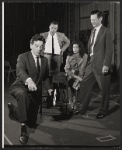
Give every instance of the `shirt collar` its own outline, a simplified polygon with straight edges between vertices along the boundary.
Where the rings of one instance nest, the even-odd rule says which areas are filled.
[[[35,58],[37,58],[37,57],[32,51],[31,49],[32,56]]]
[[[98,27],[95,27],[96,30],[99,31],[102,25],[101,23]]]
[[[56,32],[53,36],[54,38],[57,34]],[[49,31],[49,35],[51,36],[53,35],[51,35]]]

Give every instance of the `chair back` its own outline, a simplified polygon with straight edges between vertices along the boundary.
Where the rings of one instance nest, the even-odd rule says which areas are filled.
[[[4,67],[5,71],[12,69],[9,62],[5,60],[4,63]]]

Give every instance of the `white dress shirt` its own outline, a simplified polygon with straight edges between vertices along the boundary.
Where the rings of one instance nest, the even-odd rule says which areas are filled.
[[[46,42],[45,47],[45,51],[43,52],[48,53],[52,54],[52,36],[49,32]],[[61,50],[60,47],[57,36],[56,32],[53,37],[54,39],[54,54],[56,54],[60,55]]]
[[[32,51],[31,49],[31,51],[32,55],[35,61],[35,64],[37,68],[37,57]],[[39,56],[39,64],[41,67],[41,58]]]
[[[93,50],[95,42],[96,42],[97,36],[102,25],[102,24],[99,26],[94,28],[96,29],[94,38],[94,42],[91,48],[92,49],[92,53],[89,55],[92,56],[93,54]],[[91,38],[91,40],[92,40],[92,39]]]

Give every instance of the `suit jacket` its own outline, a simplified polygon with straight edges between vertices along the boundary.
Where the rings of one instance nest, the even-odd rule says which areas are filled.
[[[98,34],[97,37],[96,41],[94,45],[93,52],[94,53],[93,58],[93,66],[97,73],[98,74],[102,74],[102,68],[104,65],[109,67],[110,69],[112,59],[113,51],[112,45],[113,43],[112,44],[111,34],[109,29],[102,25]],[[90,51],[90,40],[89,38],[88,47],[88,54]]]
[[[64,33],[56,32],[58,40],[60,47],[63,52],[67,49],[70,44],[70,42],[68,38],[66,37]],[[40,33],[40,36],[41,34],[44,38],[46,42],[49,32],[44,32],[46,33]]]
[[[34,59],[32,55],[31,51],[29,51],[25,53],[19,55],[17,60],[16,71],[17,77],[15,81],[11,86],[10,89],[18,87],[28,88],[26,84],[25,86],[26,79],[30,77],[37,85],[37,88],[40,88],[42,84],[42,81],[45,80],[46,80],[45,84],[45,88],[48,90],[50,87],[50,83],[48,77],[49,73],[48,64],[47,58],[46,58],[43,56],[41,56],[41,69],[39,77],[38,76],[37,71],[37,70]],[[38,78],[37,80],[37,76]]]

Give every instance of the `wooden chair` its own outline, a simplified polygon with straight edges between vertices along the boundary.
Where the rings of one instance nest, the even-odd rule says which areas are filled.
[[[14,71],[15,73],[16,69],[12,69],[12,68],[9,62],[5,60],[4,63],[4,72],[6,76],[7,80],[7,83],[9,83],[10,79],[10,75],[11,73],[14,77],[15,79],[16,77]]]
[[[42,93],[41,94],[43,95],[41,96],[42,97],[40,102],[40,105],[39,106],[40,119],[42,115],[42,108],[43,108],[43,104],[45,102],[47,103],[47,108],[51,106],[52,107],[53,106],[53,102],[52,99],[53,99],[53,94],[50,97],[47,91],[45,90],[45,88],[44,88],[44,81],[42,81]],[[50,102],[50,104],[49,103]],[[49,105],[51,105],[49,106]]]
[[[55,89],[54,84],[56,84],[59,86],[57,87],[59,91],[60,89],[60,84],[64,84],[65,85],[65,89],[61,89],[63,90],[67,90],[65,91],[67,92],[68,88],[68,86],[67,77],[65,73],[61,72],[58,74],[56,74],[52,76],[52,79],[53,91],[51,96],[47,95],[49,94],[47,93],[43,90],[43,87],[42,88],[42,99],[39,107],[40,119],[42,115],[43,102],[46,101],[47,98],[47,105],[51,105],[48,107],[52,108],[57,106],[58,105],[54,105],[54,101],[55,97],[54,99],[55,95],[55,91],[54,93]],[[66,102],[65,100],[66,106],[66,115],[67,113],[67,109],[68,97],[66,93],[66,97],[65,96]],[[57,93],[58,95],[59,100],[61,98],[60,95],[61,97],[60,93]],[[57,99],[55,103],[57,104]],[[43,82],[42,85],[43,86]]]
[[[54,75],[53,74],[52,80],[52,84],[55,85],[53,84],[57,84],[58,85],[57,90],[58,90],[57,94],[58,98],[56,99],[59,99],[59,105],[62,106],[65,104],[67,105],[65,105],[66,107],[66,115],[68,112],[68,104],[67,106],[68,102],[69,98],[68,99],[68,94],[66,94],[62,94],[66,92],[67,93],[68,90],[68,86],[67,77],[66,73],[62,72],[59,73]],[[63,96],[64,95],[65,99],[64,97],[65,101],[62,101],[61,96]],[[64,86],[64,87],[60,89],[60,84],[63,84]],[[54,89],[55,91],[55,87],[53,85],[53,91]],[[61,89],[63,93],[60,93]],[[57,103],[57,106],[58,104],[57,100],[55,103]],[[61,101],[61,105],[60,103]]]

